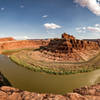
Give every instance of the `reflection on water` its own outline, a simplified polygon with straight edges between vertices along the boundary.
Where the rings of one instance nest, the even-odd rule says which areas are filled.
[[[8,57],[1,55],[0,58],[0,68],[1,72],[5,75],[14,87],[19,88],[25,90],[37,92],[55,93],[58,93],[56,94],[62,93],[71,92],[73,89],[82,87],[83,86],[89,85],[100,82],[100,70],[96,70],[92,72],[86,73],[77,74],[69,75],[53,75],[40,72],[33,72],[29,70],[25,69],[27,68],[20,67],[20,66],[16,64],[11,61],[10,60]]]

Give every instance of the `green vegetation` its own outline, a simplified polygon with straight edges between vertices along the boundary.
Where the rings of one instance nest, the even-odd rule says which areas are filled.
[[[71,74],[80,73],[94,71],[92,70],[99,69],[100,67],[100,53],[96,56],[89,60],[90,61],[76,63],[60,62],[54,62],[56,61],[52,62],[45,62],[47,61],[33,59],[30,55],[31,53],[29,55],[29,50],[27,54],[27,52],[19,52],[10,56],[10,59],[16,63],[26,68],[31,70],[40,72],[44,72],[52,74],[56,74],[54,75],[59,74],[57,75]],[[26,51],[25,49],[24,51]],[[32,51],[31,49],[30,51]]]

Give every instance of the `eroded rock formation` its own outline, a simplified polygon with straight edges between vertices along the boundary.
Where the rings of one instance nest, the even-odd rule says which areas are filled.
[[[88,41],[84,40],[79,40],[74,38],[76,37],[66,34],[65,32],[63,35],[62,33],[62,37],[61,39],[55,38],[57,39],[51,39],[49,44],[47,46],[43,47],[41,47],[41,51],[44,52],[52,52],[52,55],[54,55],[58,57],[59,57],[59,56],[63,58],[62,60],[66,59],[67,60],[71,61],[75,60],[73,61],[77,60],[77,61],[81,60],[82,56],[81,58],[79,52],[82,52],[83,53],[87,51],[87,52],[95,50],[95,51],[99,50],[99,46],[97,42]]]
[[[85,39],[83,40],[90,41],[97,42],[100,47],[100,39]]]
[[[66,34],[68,33],[63,33],[62,36],[62,38],[75,40],[75,37],[71,35]]]
[[[88,100],[100,100],[100,83],[99,83],[95,85],[93,85],[89,87],[86,86],[81,88],[82,89],[74,89],[73,92],[76,93],[77,93],[86,97],[87,99]]]
[[[53,52],[66,53],[71,53],[75,51],[73,50],[79,50],[84,49],[85,50],[98,49],[99,47],[97,43],[96,42],[88,41],[81,40],[75,39],[75,37],[68,35],[64,33],[63,35],[62,33],[62,38],[60,39],[52,39],[48,45],[46,49],[49,51]]]

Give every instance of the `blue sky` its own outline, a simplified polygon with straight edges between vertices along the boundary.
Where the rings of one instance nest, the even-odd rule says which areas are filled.
[[[15,39],[39,38],[47,38],[60,37],[60,35],[64,32],[66,32],[75,36],[78,38],[82,39],[83,38],[100,38],[100,6],[98,2],[98,5],[94,5],[93,6],[93,10],[91,6],[87,6],[95,3],[97,1],[96,0],[92,0],[90,1],[95,1],[95,2],[85,2],[91,0],[50,0],[0,0],[0,37],[6,37],[11,36],[17,38]],[[98,10],[96,9],[94,9],[98,6]]]

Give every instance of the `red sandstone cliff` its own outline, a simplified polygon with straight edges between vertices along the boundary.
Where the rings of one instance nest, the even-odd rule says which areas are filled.
[[[52,51],[52,52],[67,53],[71,53],[75,51],[73,50],[82,50],[82,49],[86,50],[99,49],[99,45],[95,42],[82,40],[75,39],[75,37],[68,35],[64,33],[63,35],[62,33],[62,38],[60,39],[55,39],[51,40],[48,46],[47,45],[47,49]]]
[[[10,41],[4,41],[0,42],[0,51],[5,50],[19,49],[24,48],[39,48],[41,46],[46,46],[49,42],[49,40],[14,40]]]
[[[11,37],[6,37],[8,38],[0,38],[0,42],[11,41],[15,40],[15,39]]]
[[[75,37],[67,34],[65,32],[63,35],[62,33],[62,38],[60,39],[43,40],[15,40],[12,38],[1,38],[0,41],[1,41],[0,44],[0,52],[2,52],[4,50],[20,49],[25,48],[37,48],[42,47],[41,51],[44,52],[50,52],[52,53],[50,58],[56,59],[56,57],[58,57],[57,59],[62,58],[62,60],[71,61],[84,61],[81,59],[87,60],[91,57],[93,57],[99,50],[99,44],[97,42],[82,40],[75,39]]]
[[[62,60],[71,61],[77,61],[81,60],[79,61],[83,60],[81,59],[88,60],[88,57],[89,59],[91,55],[91,57],[94,56],[96,51],[99,51],[99,46],[97,42],[82,40],[75,39],[75,37],[73,36],[67,35],[69,34],[64,33],[63,35],[62,33],[62,37],[61,39],[55,38],[57,39],[51,39],[48,45],[46,46],[41,47],[41,51],[44,52],[49,52],[53,53],[51,55],[52,57],[50,58],[54,58],[54,56],[57,57],[62,57]],[[93,55],[90,54],[93,53]]]
[[[75,40],[75,37],[71,35],[66,34],[68,33],[63,33],[62,36],[62,38]]]

